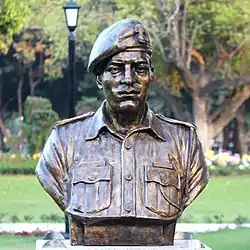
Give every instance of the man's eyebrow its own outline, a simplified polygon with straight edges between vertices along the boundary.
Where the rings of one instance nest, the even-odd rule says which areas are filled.
[[[112,61],[108,63],[108,65],[115,64],[122,64],[124,62],[120,61]]]
[[[141,59],[136,61],[132,61],[128,60],[126,61],[118,60],[112,61],[107,65],[118,64],[131,63],[132,64],[139,63],[143,63],[147,64],[148,63],[147,60]]]

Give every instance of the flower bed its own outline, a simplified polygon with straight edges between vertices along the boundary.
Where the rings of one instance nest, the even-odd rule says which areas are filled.
[[[40,153],[34,154],[32,157],[28,155],[13,154],[3,153],[0,152],[0,174],[14,174],[12,175],[18,174],[22,174],[27,175],[36,173],[35,172],[35,168],[37,164],[37,162],[40,156]]]
[[[221,176],[222,175],[226,176],[227,175],[239,175],[250,174],[250,155],[245,154],[241,156],[238,154],[233,154],[230,152],[220,152],[216,155],[214,151],[210,150],[206,153],[206,161],[211,175]]]

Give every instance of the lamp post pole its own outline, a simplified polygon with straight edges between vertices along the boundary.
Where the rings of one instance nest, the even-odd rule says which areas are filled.
[[[63,8],[65,13],[66,23],[69,30],[68,45],[68,73],[69,101],[69,111],[68,118],[74,117],[75,116],[76,94],[77,91],[75,65],[75,50],[76,36],[74,32],[77,26],[78,21],[78,17],[80,6],[73,0],[69,0],[65,5]],[[68,218],[65,214],[65,235],[64,235],[66,239],[69,239],[70,235],[69,234],[69,223]]]
[[[76,85],[76,81],[75,62],[75,48],[76,36],[74,32],[70,31],[69,35],[68,48],[68,78],[70,91],[69,95],[69,118],[74,117],[75,115],[76,96],[77,87]]]

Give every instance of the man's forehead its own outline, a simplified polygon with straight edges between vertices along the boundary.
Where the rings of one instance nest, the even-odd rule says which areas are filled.
[[[144,51],[124,51],[117,54],[112,57],[111,58],[108,64],[115,63],[131,63],[140,62],[149,63],[150,61],[150,56]]]
[[[99,66],[105,65],[111,56],[115,55],[120,52],[129,49],[140,49],[146,51],[150,55],[152,55],[152,47],[149,34],[146,28],[140,21],[132,19],[124,19],[117,22],[110,26],[101,33],[96,40],[94,44],[89,58],[88,71],[93,72],[98,72],[102,70]]]

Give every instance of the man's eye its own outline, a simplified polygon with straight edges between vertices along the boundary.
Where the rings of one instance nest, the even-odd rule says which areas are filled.
[[[110,73],[115,74],[119,73],[120,72],[120,68],[116,66],[111,66],[113,67],[109,67],[108,70]]]
[[[145,65],[139,65],[135,67],[136,72],[140,73],[144,73],[148,71],[148,67]]]

